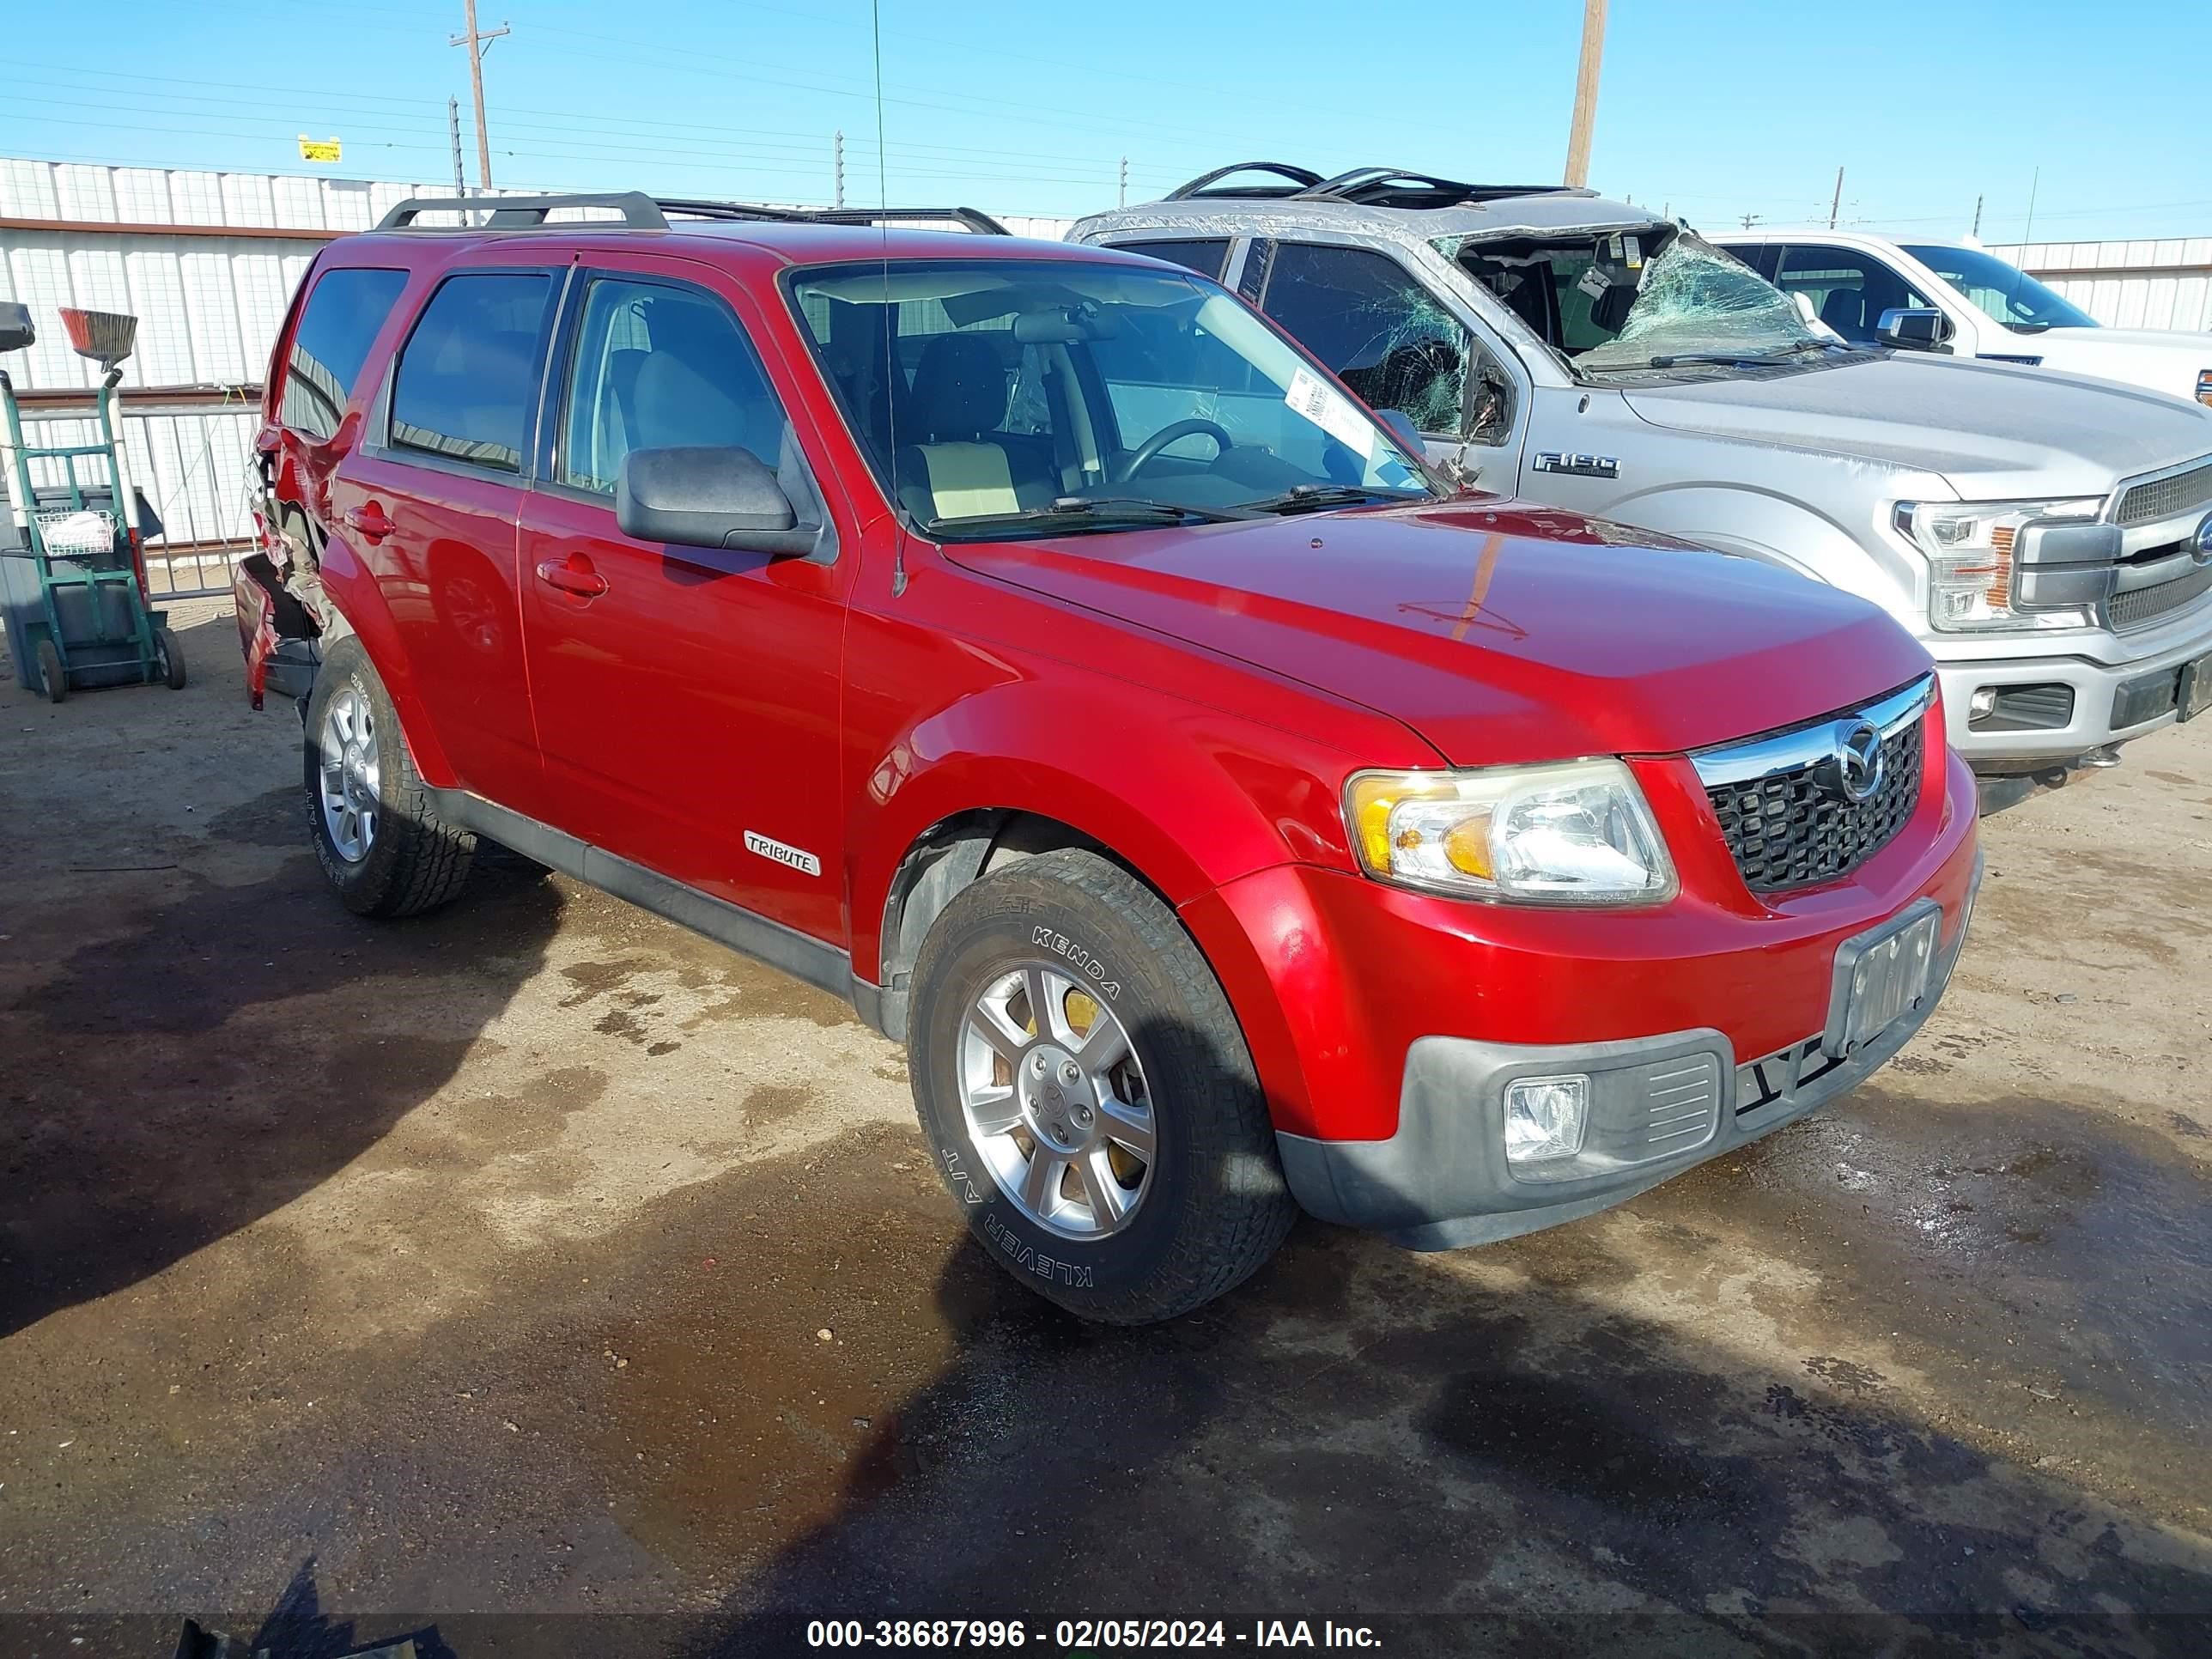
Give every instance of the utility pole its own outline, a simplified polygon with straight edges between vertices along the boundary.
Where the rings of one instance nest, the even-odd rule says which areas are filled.
[[[1125,156],[1121,158],[1119,170],[1119,205],[1126,208],[1127,203],[1128,173],[1128,159]]]
[[[1840,165],[1838,170],[1827,227],[1832,230],[1837,228],[1844,170]]]
[[[2027,216],[2026,227],[2022,238],[2023,244],[2032,241],[2033,216],[2037,192],[2039,183],[2039,164],[2032,175],[2031,192]]]
[[[492,185],[482,74],[482,58],[492,41],[510,33],[510,27],[504,24],[496,30],[481,31],[477,28],[476,0],[465,0],[465,33],[451,37],[448,44],[457,46],[465,46],[469,52],[479,161],[479,190],[488,191]]]
[[[457,195],[465,195],[466,191],[464,167],[461,132],[457,97],[449,96],[449,131],[454,182]]]
[[[1566,186],[1579,188],[1587,184],[1590,144],[1595,119],[1607,16],[1607,0],[1584,0],[1585,13],[1565,178]]]
[[[1754,213],[1747,212],[1742,216],[1741,222],[1742,228],[1748,232],[1762,216]]]
[[[833,206],[842,209],[844,204],[844,136],[841,130],[836,132],[834,143],[834,173]]]
[[[1978,194],[1971,234],[1978,240],[1983,209],[1983,197]]]

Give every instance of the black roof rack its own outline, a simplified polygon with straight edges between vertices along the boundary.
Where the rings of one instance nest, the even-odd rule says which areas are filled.
[[[1280,198],[1296,195],[1323,182],[1321,174],[1293,165],[1260,161],[1236,163],[1216,169],[1191,180],[1170,191],[1164,200],[1182,200],[1204,197]],[[1285,185],[1271,185],[1243,189],[1215,189],[1218,180],[1247,172],[1270,173],[1291,182]]]
[[[667,230],[672,217],[722,221],[864,225],[904,221],[939,221],[957,223],[974,234],[1005,236],[1011,234],[997,219],[973,208],[783,208],[703,199],[649,197],[641,191],[536,196],[493,196],[410,198],[394,206],[377,222],[377,231],[455,228],[418,224],[421,216],[433,212],[489,213],[479,228],[520,229],[548,228],[550,213],[563,209],[599,208],[617,210],[623,227]],[[596,221],[576,222],[586,228]]]
[[[1590,195],[1594,192],[1563,185],[1475,185],[1400,169],[1376,167],[1357,168],[1326,179],[1305,168],[1273,161],[1240,162],[1200,176],[1170,192],[1167,200],[1231,198],[1266,199],[1337,200],[1364,205],[1414,210],[1474,205],[1510,198],[1534,195]],[[1221,188],[1218,181],[1245,172],[1270,173],[1289,183]]]

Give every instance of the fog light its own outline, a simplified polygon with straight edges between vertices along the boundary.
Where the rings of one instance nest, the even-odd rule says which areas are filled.
[[[1589,1077],[1578,1075],[1522,1078],[1507,1084],[1504,1097],[1504,1143],[1509,1164],[1537,1164],[1572,1158],[1581,1151],[1584,1138],[1589,1088]]]
[[[1985,686],[1975,689],[1970,696],[1969,705],[1970,719],[1980,719],[1990,714],[1996,708],[1998,688]]]

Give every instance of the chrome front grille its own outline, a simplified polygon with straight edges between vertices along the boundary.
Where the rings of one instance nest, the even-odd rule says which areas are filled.
[[[1762,894],[1783,892],[1836,880],[1850,874],[1897,836],[1919,801],[1923,777],[1924,717],[1934,695],[1932,678],[1925,678],[1869,705],[1770,734],[1692,755],[1725,840],[1747,888]],[[1853,799],[1844,751],[1850,735],[1867,726],[1877,735],[1880,765],[1862,798]],[[1869,783],[1862,764],[1856,782]]]
[[[2186,471],[2134,484],[2124,490],[2115,520],[2124,527],[2151,523],[2212,503],[2212,462]]]
[[[2191,604],[2212,591],[2212,565],[2199,567],[2177,578],[2148,586],[2115,593],[2107,603],[2106,611],[2111,628],[2118,632],[2142,627]]]

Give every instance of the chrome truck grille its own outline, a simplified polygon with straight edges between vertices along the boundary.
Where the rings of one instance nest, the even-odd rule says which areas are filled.
[[[2187,470],[2127,486],[2121,496],[2114,521],[2124,527],[2143,525],[2212,504],[2212,461]]]
[[[1857,869],[1899,834],[1919,800],[1923,776],[1923,720],[1935,692],[1932,676],[1868,705],[1768,734],[1697,752],[1692,757],[1742,878],[1754,894],[1780,893],[1838,879]]]

